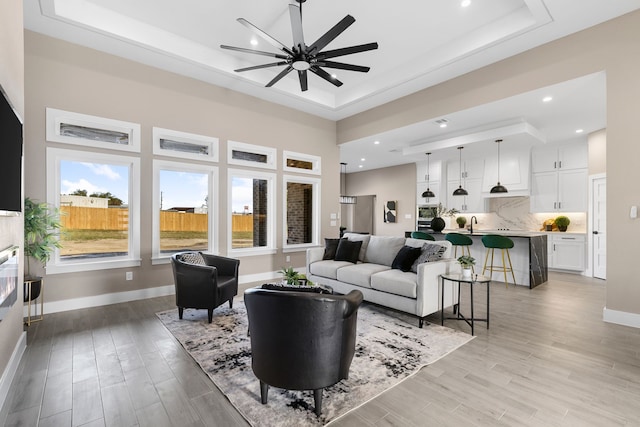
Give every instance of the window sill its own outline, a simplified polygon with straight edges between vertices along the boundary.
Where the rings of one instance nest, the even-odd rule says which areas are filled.
[[[46,266],[46,274],[60,274],[77,272],[101,270],[121,268],[138,267],[141,265],[141,259],[118,259],[116,260],[106,260],[76,263],[66,263],[50,264]]]

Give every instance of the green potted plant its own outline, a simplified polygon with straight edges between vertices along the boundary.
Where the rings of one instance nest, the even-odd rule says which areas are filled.
[[[308,285],[312,287],[313,283],[307,279],[305,274],[299,273],[291,267],[285,268],[284,267],[278,272],[283,275],[283,279],[287,284],[292,285],[296,285],[303,286]]]
[[[570,223],[570,219],[566,216],[559,216],[555,218],[555,224],[558,228],[559,231],[564,232],[566,231],[568,226]]]
[[[464,255],[457,258],[458,263],[461,265],[462,269],[462,276],[466,278],[470,278],[471,277],[472,269],[475,264],[475,259],[472,257],[468,255]]]
[[[60,217],[60,213],[58,209],[46,203],[40,203],[27,197],[24,202],[24,253],[26,261],[25,284],[24,301],[34,300],[40,295],[42,282],[42,277],[32,275],[30,266],[32,258],[39,262],[44,266],[49,259],[54,250],[61,247],[59,239],[59,231],[61,227]],[[26,284],[30,284],[31,288],[29,293]]]
[[[441,232],[445,228],[446,224],[442,217],[451,217],[458,213],[458,210],[454,208],[448,209],[441,204],[440,202],[435,210],[435,217],[431,221],[431,228],[436,232]]]
[[[467,221],[466,217],[462,216],[458,216],[457,218],[456,216],[456,223],[458,224],[459,228],[464,228],[467,222]]]

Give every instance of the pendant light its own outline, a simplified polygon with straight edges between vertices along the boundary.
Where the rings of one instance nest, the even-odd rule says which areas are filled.
[[[427,163],[428,161],[427,168],[427,173],[426,177],[427,185],[427,190],[422,193],[422,197],[427,198],[431,198],[435,197],[435,194],[431,191],[429,187],[430,177],[430,170],[429,157],[432,153],[426,153],[427,157]]]
[[[340,192],[339,203],[342,204],[356,204],[357,200],[356,196],[349,196],[345,195],[346,191],[346,169],[347,163],[341,162],[340,188]]]
[[[464,196],[468,195],[468,192],[464,189],[462,188],[461,184],[463,172],[462,171],[462,159],[461,154],[464,147],[460,146],[461,147],[457,147],[459,151],[460,176],[459,187],[459,188],[454,191],[453,194],[455,196]]]
[[[490,193],[493,194],[502,193],[506,193],[508,192],[507,188],[500,184],[500,144],[502,141],[501,139],[497,139],[496,141],[498,149],[497,148],[498,155],[497,160],[498,172],[498,176],[497,185],[491,188]]]

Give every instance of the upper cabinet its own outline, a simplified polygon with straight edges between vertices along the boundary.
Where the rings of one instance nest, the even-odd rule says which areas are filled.
[[[531,212],[582,212],[587,210],[588,204],[588,149],[586,143],[570,143],[553,146],[537,147],[532,150],[532,185],[530,203]]]
[[[588,168],[588,151],[586,142],[575,142],[566,144],[536,147],[532,151],[531,161],[533,173],[557,171],[562,170]]]
[[[452,161],[447,163],[447,202],[446,207],[456,209],[461,212],[478,213],[486,212],[486,203],[481,191],[483,175],[485,166],[485,159],[475,159],[463,160],[462,167],[462,173],[460,173],[460,161]],[[453,191],[461,185],[468,192],[468,196],[453,196]]]
[[[508,196],[519,195],[523,196],[529,194],[530,171],[529,167],[530,161],[530,152],[529,148],[518,150],[511,148],[507,148],[506,145],[501,148],[499,182],[508,189],[509,193],[501,195]],[[482,193],[489,193],[492,187],[496,185],[498,181],[498,162],[497,157],[489,157],[485,160],[485,164],[482,186]]]
[[[426,161],[416,163],[417,181],[417,190],[416,199],[418,205],[427,204],[438,204],[442,200],[446,200],[446,197],[441,200],[441,186],[440,184],[442,176],[442,161],[430,161],[427,168],[427,161]],[[428,188],[436,195],[432,198],[426,198],[422,197],[422,193]]]

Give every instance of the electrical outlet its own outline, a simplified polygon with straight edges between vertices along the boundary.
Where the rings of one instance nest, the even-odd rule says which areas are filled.
[[[125,276],[127,281],[132,280],[133,280],[133,272],[129,272],[131,271],[127,272],[126,272]]]
[[[288,254],[285,258],[286,263],[287,262],[290,262],[290,257]]]

